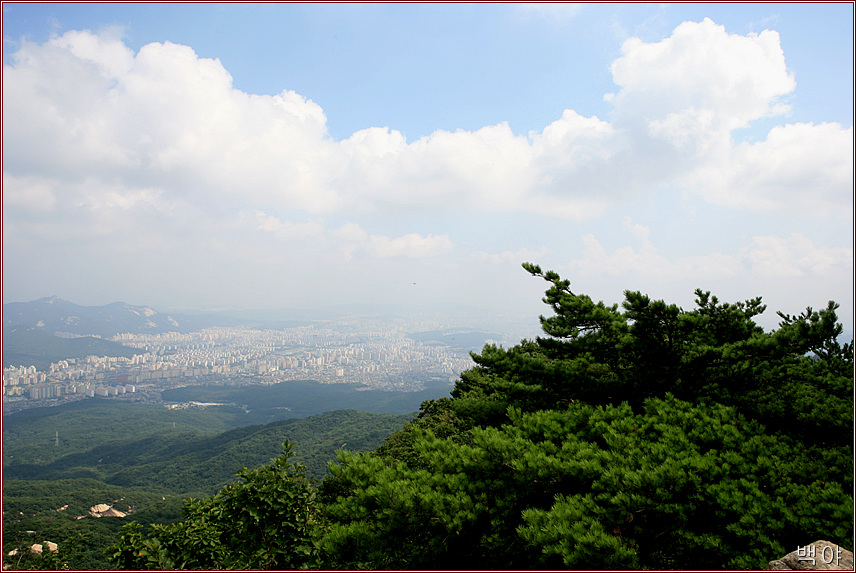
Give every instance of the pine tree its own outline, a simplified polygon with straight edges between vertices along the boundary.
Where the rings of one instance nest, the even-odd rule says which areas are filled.
[[[320,544],[330,564],[346,567],[393,568],[518,568],[539,567],[610,568],[756,568],[812,538],[830,539],[849,548],[852,531],[852,431],[853,345],[840,345],[835,304],[794,317],[783,315],[778,330],[767,333],[752,320],[766,309],[759,298],[733,304],[721,303],[708,292],[696,291],[698,307],[690,311],[628,291],[621,309],[572,292],[568,281],[527,263],[525,269],[550,283],[544,299],[554,314],[540,319],[546,336],[505,349],[490,344],[473,357],[477,366],[461,374],[450,401],[423,414],[375,453],[342,455],[330,481],[339,488],[324,507],[332,526]]]

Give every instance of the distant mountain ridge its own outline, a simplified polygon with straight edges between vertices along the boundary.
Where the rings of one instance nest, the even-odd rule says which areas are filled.
[[[202,315],[170,314],[162,313],[148,306],[133,305],[122,302],[116,302],[101,306],[81,306],[54,296],[27,302],[4,303],[3,308],[3,329],[14,326],[24,326],[39,329],[51,334],[59,332],[80,335],[93,335],[108,338],[120,333],[146,333],[189,332],[212,326],[232,326],[238,324],[239,320],[221,315]]]
[[[52,363],[71,358],[80,359],[90,355],[125,357],[129,358],[139,351],[112,341],[88,336],[73,338],[62,338],[33,327],[16,325],[3,328],[3,366],[35,366],[39,371],[46,372]]]

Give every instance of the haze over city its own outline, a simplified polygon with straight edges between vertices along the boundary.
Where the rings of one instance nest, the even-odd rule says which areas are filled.
[[[709,290],[727,302],[762,296],[769,310],[757,320],[767,329],[777,326],[776,310],[792,314],[836,300],[846,333],[853,331],[853,3],[801,4],[43,4],[3,3],[3,303],[55,296],[86,306],[121,301],[159,309],[306,308],[367,303],[479,308],[488,313],[540,314],[548,311],[540,301],[546,284],[519,268],[527,260],[570,279],[573,291],[618,304],[627,288],[691,308],[694,288]]]

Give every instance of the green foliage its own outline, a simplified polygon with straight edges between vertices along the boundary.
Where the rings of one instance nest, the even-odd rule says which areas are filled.
[[[170,435],[179,433],[185,436],[189,433],[208,435],[233,427],[228,418],[216,411],[169,410],[158,404],[139,404],[106,399],[93,398],[53,407],[27,409],[3,418],[3,465],[5,474],[12,466],[31,465],[43,466],[74,454],[85,454],[99,447],[118,447],[129,442],[146,438],[169,439]],[[33,472],[37,480],[43,468]],[[55,445],[58,431],[59,445]],[[103,458],[100,454],[95,460]]]
[[[243,465],[250,467],[266,463],[285,439],[299,442],[298,460],[305,463],[310,474],[321,478],[327,473],[327,463],[344,443],[354,451],[372,450],[413,415],[389,415],[349,410],[330,412],[304,419],[283,420],[265,425],[246,426],[218,433],[164,423],[165,414],[193,414],[174,416],[186,425],[209,413],[213,420],[201,420],[201,429],[217,427],[217,412],[177,412],[154,406],[110,408],[106,405],[74,410],[55,417],[19,418],[4,438],[10,446],[3,474],[9,479],[62,479],[87,477],[126,487],[149,487],[155,483],[160,490],[174,493],[210,495],[230,482]],[[25,445],[48,440],[48,430],[64,422],[70,422],[62,431],[60,447],[43,444],[35,448],[45,453],[28,452]],[[49,459],[48,463],[14,463],[20,458],[27,460]],[[85,440],[91,436],[96,445],[86,450]],[[130,431],[118,431],[125,418]],[[72,421],[74,411],[80,413],[80,421]]]
[[[783,319],[778,330],[766,333],[752,319],[766,309],[759,298],[729,305],[698,289],[697,308],[689,311],[628,291],[621,310],[573,293],[568,281],[528,263],[524,268],[551,283],[544,300],[555,314],[541,320],[546,337],[505,349],[489,344],[474,359],[476,367],[462,374],[450,400],[424,405],[422,414],[373,453],[343,453],[321,490],[328,527],[320,544],[327,566],[345,568],[758,568],[795,547],[821,537],[848,547],[852,536],[852,440],[853,346],[840,344],[835,305]]]
[[[109,569],[109,563],[103,555],[104,548],[114,542],[124,519],[113,517],[93,518],[88,513],[92,506],[103,503],[130,514],[132,518],[145,519],[151,515],[161,522],[175,521],[181,518],[180,505],[175,508],[176,501],[181,502],[181,498],[143,488],[125,488],[108,485],[92,479],[75,479],[51,481],[39,480],[15,480],[3,479],[3,531],[4,555],[14,549],[26,548],[37,542],[50,541],[57,543],[62,557],[71,569]],[[35,568],[40,563],[47,564],[51,559],[30,563],[29,561],[55,557],[46,553],[40,555],[24,555],[19,551],[16,562],[21,558],[20,568]]]
[[[568,281],[527,263],[526,270],[551,282],[545,299],[556,315],[540,320],[549,337],[525,342],[508,350],[487,345],[480,355],[474,355],[477,367],[463,374],[453,393],[456,411],[478,424],[496,425],[505,421],[509,405],[531,411],[561,407],[578,400],[596,404],[617,404],[626,401],[637,411],[648,397],[662,397],[669,391],[679,398],[695,402],[709,400],[733,406],[749,417],[763,422],[768,428],[820,446],[850,444],[852,435],[853,347],[837,343],[841,332],[832,302],[822,311],[809,310],[796,317],[784,316],[779,329],[767,334],[751,320],[765,309],[759,298],[736,304],[721,303],[708,292],[697,290],[697,309],[688,312],[636,292],[625,292],[624,312],[572,292]]]
[[[289,462],[294,455],[291,444],[284,442],[282,455],[272,460],[270,464],[254,469],[243,468],[238,474],[242,481],[231,484],[212,497],[201,500],[190,499],[185,503],[183,521],[169,525],[153,525],[148,535],[141,532],[141,526],[135,522],[125,526],[118,543],[108,550],[112,562],[122,569],[285,569],[301,568],[313,564],[316,554],[314,530],[318,527],[316,517],[315,489],[305,474],[304,466]]]
[[[109,434],[114,443],[104,442],[89,450],[67,454],[47,464],[14,465],[4,468],[3,495],[4,519],[4,539],[8,541],[29,530],[57,543],[78,532],[86,536],[73,563],[84,569],[103,569],[111,566],[103,554],[104,548],[115,543],[121,525],[129,519],[144,523],[168,524],[181,520],[184,496],[207,497],[232,482],[236,473],[244,466],[258,466],[271,459],[283,441],[300,440],[293,459],[306,463],[307,475],[321,477],[327,472],[327,464],[344,444],[354,451],[366,451],[377,447],[390,434],[412,419],[413,415],[386,415],[352,410],[331,412],[310,418],[285,420],[262,426],[251,426],[211,435],[169,425],[164,432],[146,437],[141,425],[147,412],[152,414],[150,426],[157,426],[161,414],[182,414],[153,406],[108,408],[112,404],[91,405],[49,415],[47,408],[37,416],[12,416],[20,421],[13,427],[23,441],[29,431],[47,437],[39,427],[69,422],[62,435],[67,436],[70,443],[61,443],[60,448],[85,447],[82,443],[75,447],[78,432],[98,442],[97,428],[109,431],[120,424],[125,413],[131,431]],[[89,507],[105,502],[122,511],[135,510],[126,519],[88,517]],[[198,416],[213,416],[203,423],[217,423],[216,411],[183,413],[194,415],[178,418],[190,423]],[[99,479],[66,479],[70,475],[86,475]],[[21,444],[10,441],[18,452],[26,453]],[[11,476],[49,478],[18,480]],[[80,413],[81,423],[75,423],[74,412]],[[134,440],[136,428],[143,437]],[[84,421],[96,428],[85,428]]]
[[[179,433],[183,436],[177,442],[186,441],[190,434],[207,437],[229,430],[267,424],[288,419],[302,419],[338,410],[359,410],[364,412],[402,416],[417,410],[422,401],[446,394],[446,388],[418,392],[388,391],[358,391],[354,385],[340,384],[323,384],[307,381],[297,381],[267,386],[225,386],[187,387],[165,390],[162,395],[164,400],[230,402],[245,405],[250,409],[249,414],[239,407],[219,407],[204,409],[167,410],[162,404],[131,403],[112,399],[92,398],[52,407],[28,409],[3,417],[3,460],[4,472],[15,466],[44,466],[71,454],[86,454],[101,446],[117,450],[101,452],[115,457],[125,451],[130,442],[140,441],[141,450],[162,440],[169,441]],[[282,439],[277,438],[258,460],[241,460],[242,464],[263,464],[273,455]],[[20,474],[15,476],[36,479],[44,477],[44,467],[30,469],[27,475]],[[102,468],[88,477],[106,477],[111,469]],[[326,458],[314,471],[326,472]],[[228,470],[227,480],[240,468],[240,464]],[[158,437],[147,444],[141,441],[154,436]],[[91,467],[89,460],[83,459],[81,465]],[[70,469],[67,463],[56,469]],[[83,477],[63,475],[55,478]],[[387,432],[378,438],[378,442],[387,436]],[[94,460],[103,459],[105,455],[98,455]],[[56,432],[60,434],[56,446]]]
[[[93,569],[93,564],[81,558],[82,553],[81,548],[88,536],[81,532],[76,532],[71,536],[59,542],[55,550],[50,549],[46,538],[42,538],[31,535],[19,533],[10,540],[12,536],[4,531],[3,570],[46,570],[51,571],[75,569]],[[34,539],[41,539],[37,543]]]
[[[716,404],[696,406],[667,395],[665,399],[648,399],[644,413],[634,414],[628,404],[599,406],[577,403],[566,409],[528,413],[510,409],[511,422],[499,428],[473,428],[470,443],[439,438],[429,431],[412,430],[420,463],[411,465],[372,454],[342,454],[333,476],[353,486],[325,509],[332,525],[322,544],[336,567],[401,568],[525,568],[530,566],[589,568],[756,568],[805,541],[805,537],[831,539],[846,545],[851,529],[852,499],[839,484],[819,480],[797,444],[765,434],[762,426],[738,414],[734,408]]]
[[[27,519],[45,515],[57,517],[86,515],[89,509],[96,504],[108,504],[126,512],[133,508],[149,505],[160,500],[168,494],[153,487],[143,488],[127,488],[115,486],[91,479],[74,479],[50,481],[46,480],[13,480],[3,478],[3,498],[4,520]]]
[[[394,433],[387,438],[385,442],[375,450],[375,454],[387,459],[405,461],[409,467],[416,467],[421,461],[414,449],[416,442],[422,434],[416,430],[426,430],[441,438],[454,438],[461,435],[463,429],[462,420],[455,415],[451,408],[451,401],[448,397],[435,400],[428,400],[422,403],[417,418],[407,423],[402,430]]]
[[[525,510],[520,535],[550,558],[544,565],[607,568],[762,568],[773,556],[782,555],[809,538],[830,538],[846,544],[852,527],[852,496],[845,493],[839,484],[820,481],[806,465],[799,445],[764,433],[764,427],[737,414],[733,408],[716,404],[696,406],[667,395],[666,399],[648,399],[644,413],[633,415],[627,407],[577,405],[565,412],[542,412],[515,416],[515,434],[533,440],[535,454],[528,454],[526,465],[556,469],[547,479],[564,486],[557,489],[555,501],[549,509],[532,508]],[[574,420],[571,426],[554,423]]]
[[[264,424],[288,418],[302,418],[340,409],[354,409],[375,413],[400,414],[416,411],[422,401],[447,394],[449,389],[447,384],[413,392],[376,390],[368,391],[362,384],[327,384],[306,380],[297,380],[268,385],[253,384],[238,386],[189,386],[164,390],[162,400],[176,402],[191,401],[233,403],[246,406],[248,412],[239,409],[235,425],[242,426],[254,424]]]

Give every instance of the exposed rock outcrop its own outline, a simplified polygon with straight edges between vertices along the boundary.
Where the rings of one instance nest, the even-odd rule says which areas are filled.
[[[55,543],[49,541],[45,541],[44,544],[39,543],[33,544],[29,548],[31,552],[39,554],[43,553],[45,550],[53,552],[58,552],[58,545]],[[9,551],[7,555],[10,556],[14,556],[18,554],[18,549],[14,549]]]
[[[49,541],[45,541],[44,544],[33,544],[30,548],[31,552],[42,554],[41,553],[45,550],[53,552],[58,552],[58,545],[55,543]]]
[[[88,512],[94,517],[126,517],[127,514],[116,509],[106,504],[98,504],[89,509],[91,510]]]
[[[766,570],[777,570],[781,571],[796,570],[854,570],[854,553],[827,541],[819,540],[808,545],[801,547],[779,559],[770,562]]]

